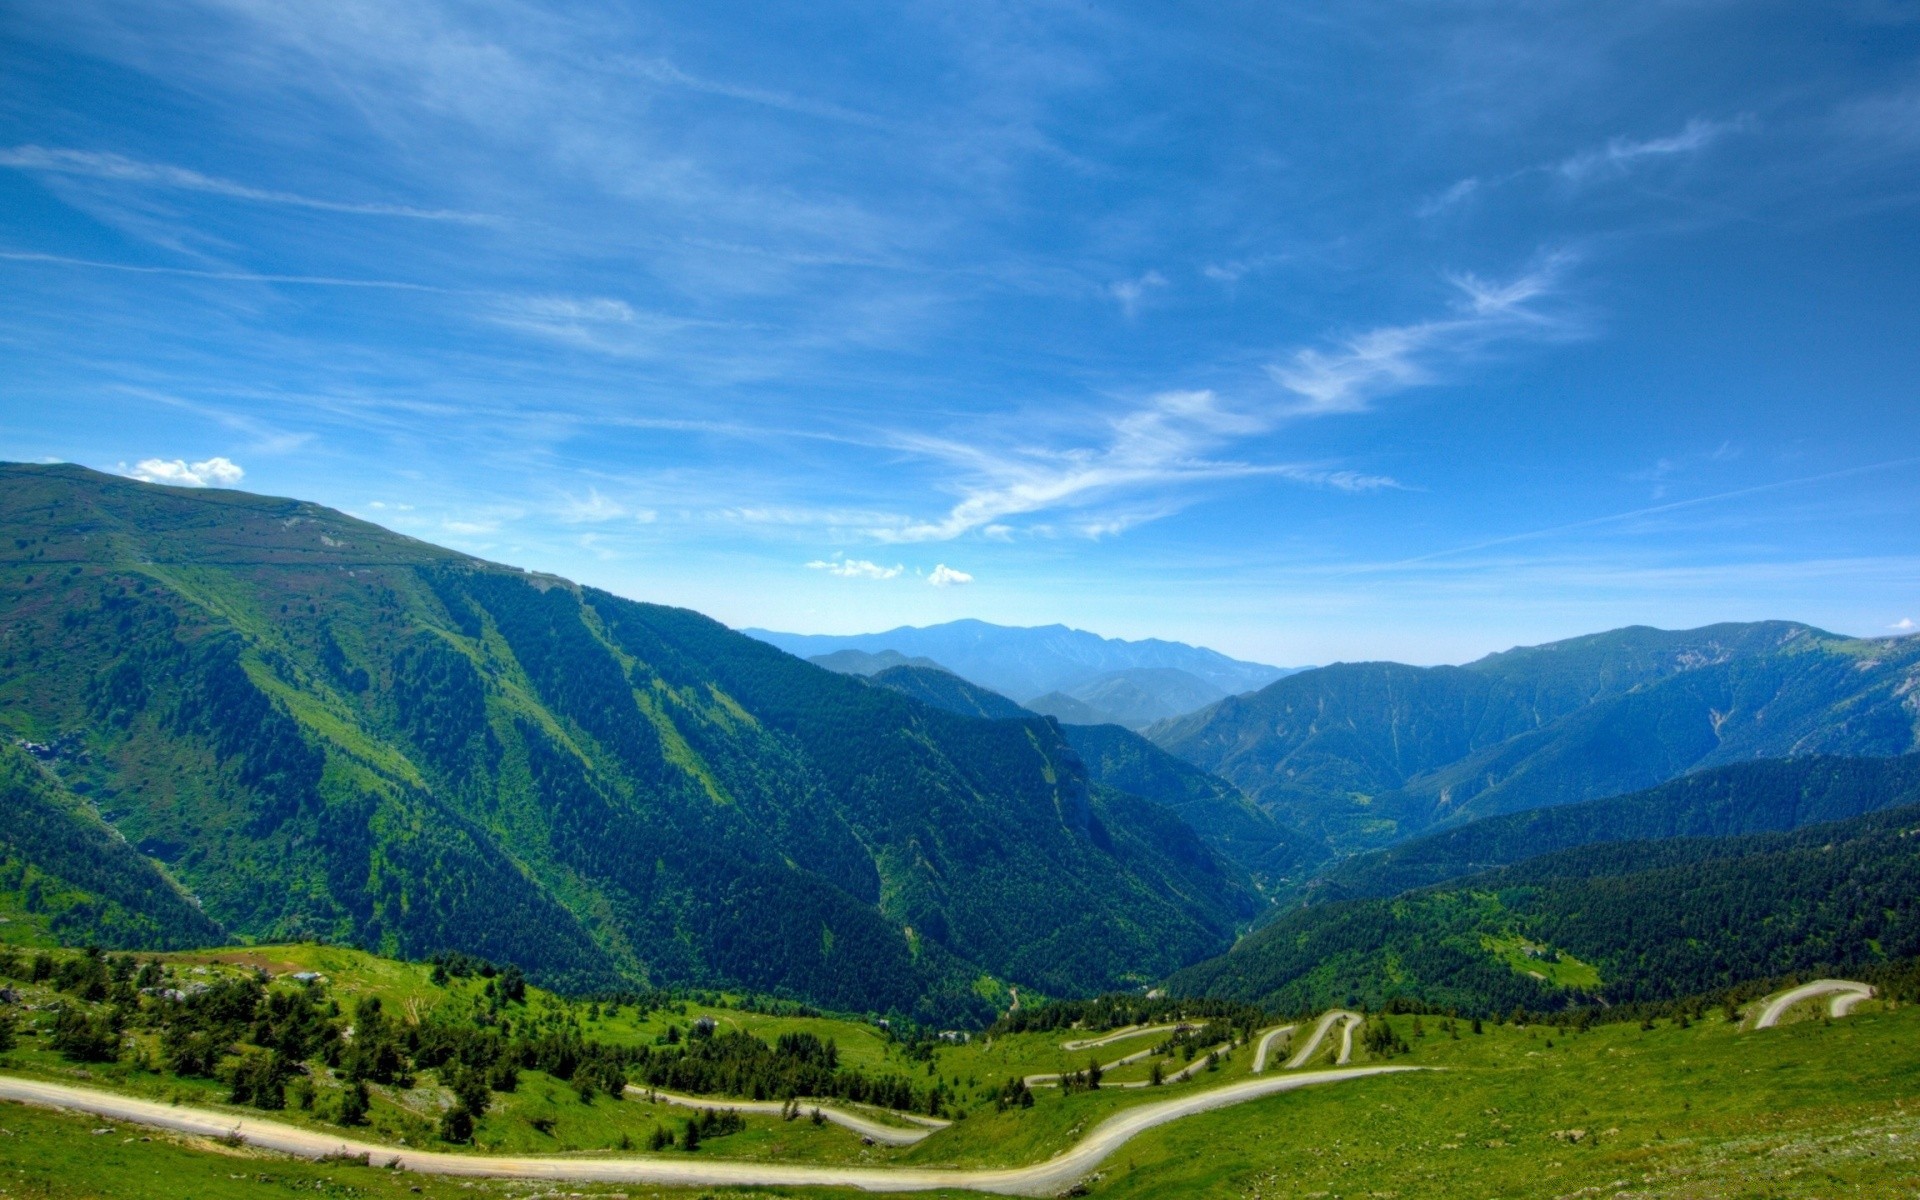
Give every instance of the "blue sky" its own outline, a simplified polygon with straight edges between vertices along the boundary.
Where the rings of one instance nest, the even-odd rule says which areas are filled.
[[[751,625],[838,633],[966,617],[1186,640],[1278,664],[1384,657],[1431,663],[1622,624],[1793,617],[1864,636],[1903,632],[1920,613],[1920,4],[1556,3],[559,5],[366,0],[15,0],[0,25],[0,454],[318,499],[423,538]]]

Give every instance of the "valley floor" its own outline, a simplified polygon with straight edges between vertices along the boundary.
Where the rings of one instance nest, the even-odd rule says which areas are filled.
[[[1737,1024],[1710,1014],[1686,1027],[1600,1026],[1586,1033],[1490,1025],[1482,1035],[1436,1018],[1390,1018],[1407,1051],[1382,1060],[1354,1046],[1356,1064],[1438,1067],[1273,1095],[1175,1120],[1137,1133],[1083,1180],[1095,1196],[1344,1197],[1711,1197],[1920,1196],[1920,1007],[1868,1002],[1833,1020],[1825,996],[1788,1007],[1778,1028],[1752,1029],[1758,1008]],[[551,1182],[447,1179],[359,1164],[302,1162],[215,1140],[8,1104],[0,1106],[0,1197],[361,1195],[550,1195]],[[934,1184],[947,1169],[1037,1164],[1079,1142],[1117,1109],[1177,1098],[1170,1093],[1040,1091],[1033,1109],[981,1113],[886,1159],[916,1173],[901,1182]],[[1243,1047],[1221,1072],[1185,1095],[1246,1086],[1254,1047]],[[635,1161],[720,1167],[726,1147],[622,1156]],[[569,1194],[681,1195],[673,1189],[568,1182]],[[751,1194],[824,1196],[837,1190],[777,1185]],[[611,1166],[610,1157],[572,1158],[582,1168]],[[1029,1178],[1061,1192],[1075,1180]],[[696,1195],[717,1195],[712,1174]]]

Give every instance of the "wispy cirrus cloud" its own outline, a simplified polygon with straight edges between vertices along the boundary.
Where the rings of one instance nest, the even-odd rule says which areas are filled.
[[[1688,121],[1682,129],[1670,135],[1644,139],[1617,136],[1609,140],[1605,146],[1571,155],[1554,166],[1554,173],[1572,182],[1579,183],[1610,174],[1622,174],[1642,160],[1674,157],[1700,151],[1729,133],[1750,127],[1753,118],[1743,117],[1719,121],[1696,117]]]
[[[1647,138],[1615,136],[1601,146],[1578,151],[1554,162],[1538,163],[1489,179],[1476,176],[1464,177],[1422,203],[1415,212],[1423,219],[1439,216],[1476,197],[1530,177],[1550,177],[1577,188],[1603,179],[1623,177],[1645,162],[1689,156],[1704,150],[1728,135],[1752,128],[1756,122],[1749,114],[1722,120],[1694,117],[1672,134]]]
[[[0,149],[0,165],[30,172],[73,175],[205,193],[254,202],[300,207],[329,212],[438,221],[490,223],[496,219],[483,214],[389,203],[339,201],[249,185],[169,164],[145,161],[115,153],[46,147],[29,144]]]
[[[1141,406],[1106,423],[1100,444],[1068,448],[987,446],[976,441],[904,435],[894,440],[899,449],[949,464],[957,470],[962,498],[942,518],[869,527],[867,534],[884,542],[944,541],[979,530],[1007,536],[1009,518],[1059,509],[1079,508],[1151,490],[1176,491],[1207,483],[1262,475],[1356,494],[1403,486],[1390,476],[1324,464],[1250,461],[1225,453],[1291,421],[1364,412],[1386,394],[1438,381],[1449,368],[1501,341],[1570,336],[1572,325],[1542,308],[1571,258],[1561,253],[1509,281],[1492,281],[1466,272],[1449,278],[1456,296],[1448,314],[1416,322],[1376,327],[1342,339],[1330,348],[1303,347],[1265,371],[1277,391],[1231,402],[1212,389],[1172,390],[1153,395]],[[1105,515],[1074,524],[1082,536],[1102,537],[1180,508],[1178,500],[1163,500],[1152,514]]]

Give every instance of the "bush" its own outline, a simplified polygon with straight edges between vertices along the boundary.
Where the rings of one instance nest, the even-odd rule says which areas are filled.
[[[63,1007],[57,1012],[50,1042],[52,1048],[71,1061],[86,1062],[110,1062],[118,1057],[120,1037],[106,1016],[90,1016],[77,1008]]]
[[[439,1136],[444,1141],[452,1143],[466,1143],[472,1139],[474,1125],[472,1116],[463,1105],[456,1104],[442,1115],[439,1125]]]
[[[353,1126],[365,1124],[370,1106],[370,1098],[364,1082],[354,1081],[341,1093],[336,1110],[336,1123],[345,1126]]]

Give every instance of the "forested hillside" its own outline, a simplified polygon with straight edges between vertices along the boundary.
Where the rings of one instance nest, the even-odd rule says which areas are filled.
[[[112,948],[172,948],[220,941],[221,932],[155,865],[132,848],[19,747],[0,744],[0,894],[0,909],[11,926],[0,941],[32,940],[37,934]],[[67,748],[41,745],[35,749],[50,757]]]
[[[227,931],[257,938],[327,938],[417,956],[452,948],[515,964],[564,987],[731,981],[854,1009],[900,1010],[942,1020],[984,1011],[998,979],[1062,994],[1106,988],[1164,972],[1222,947],[1258,901],[1243,872],[1209,851],[1166,809],[1090,784],[1076,754],[1048,720],[969,721],[806,663],[691,612],[637,603],[442,550],[310,504],[234,493],[153,487],[72,467],[0,466],[0,719],[8,736],[73,746],[51,769],[144,854],[163,863]]]
[[[1565,850],[1442,886],[1389,898],[1341,902],[1294,910],[1244,940],[1227,955],[1176,974],[1168,984],[1174,994],[1207,995],[1302,1011],[1336,1002],[1381,1007],[1396,996],[1487,1015],[1517,1008],[1545,1011],[1599,999],[1616,1003],[1708,992],[1744,980],[1794,973],[1839,972],[1920,954],[1920,806],[1911,805],[1784,833],[1603,843]]]
[[[1233,782],[1282,820],[1322,834],[1342,851],[1389,845],[1441,824],[1640,790],[1697,769],[1759,758],[1817,753],[1888,757],[1920,749],[1915,689],[1920,683],[1920,638],[1852,640],[1793,623],[1766,622],[1674,632],[1632,628],[1494,655],[1463,667],[1420,668],[1388,663],[1343,664],[1307,671],[1148,731],[1158,745]]]
[[[1112,724],[1082,725],[1061,724],[1060,731],[1096,784],[1154,801],[1178,814],[1211,847],[1248,870],[1267,888],[1324,859],[1324,849],[1308,837],[1282,825],[1252,803],[1231,784],[1165,752],[1136,733]],[[1004,697],[940,670],[902,666],[872,675],[872,682],[960,715],[997,719],[1034,715]]]
[[[1920,754],[1886,759],[1841,758],[1816,755],[1798,759],[1766,760],[1704,770],[1643,792],[1483,819],[1342,861],[1326,870],[1303,891],[1310,903],[1388,896],[1576,846],[1601,842],[1684,837],[1724,836],[1791,829],[1920,801]]]

